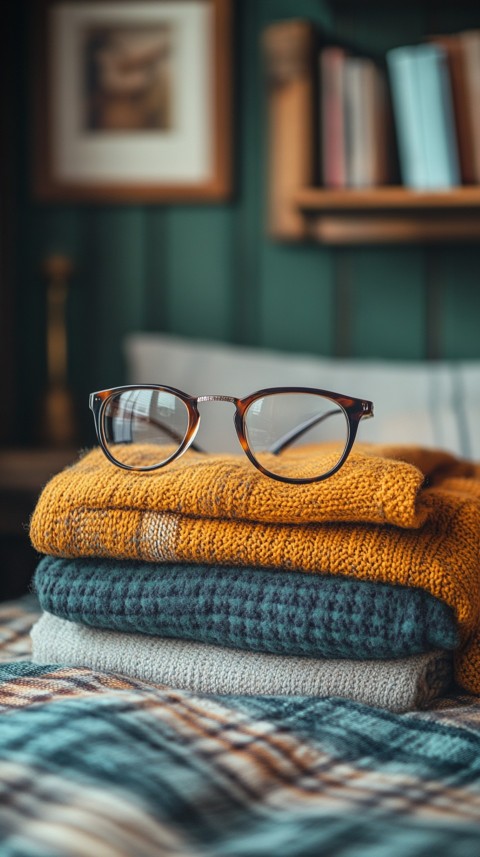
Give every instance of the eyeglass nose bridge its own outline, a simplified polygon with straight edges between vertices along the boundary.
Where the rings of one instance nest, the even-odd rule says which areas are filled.
[[[211,402],[227,402],[233,404],[235,408],[234,418],[234,423],[237,436],[241,446],[246,454],[251,460],[257,466],[250,452],[247,441],[244,435],[242,417],[244,408],[242,400],[231,396],[220,394],[213,394],[211,395],[205,395],[197,397],[194,401],[194,408],[196,416],[198,429],[201,417],[197,407],[198,403]]]
[[[235,430],[240,444],[248,458],[257,466],[257,464],[249,449],[247,441],[244,435],[242,420],[243,405],[242,401],[232,396],[216,394],[200,396],[195,399],[195,410],[197,418],[197,430],[200,422],[200,414],[196,406],[200,403],[216,401],[221,402],[227,402],[233,404],[235,408],[234,419]]]
[[[237,406],[238,400],[234,397],[223,395],[207,395],[201,396],[196,398],[196,403],[208,402],[215,401],[226,401],[231,403]]]

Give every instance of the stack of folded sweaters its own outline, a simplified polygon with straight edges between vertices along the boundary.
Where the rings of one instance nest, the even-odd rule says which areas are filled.
[[[36,570],[35,587],[44,613],[32,630],[33,658],[37,663],[61,663],[117,672],[159,684],[211,694],[326,695],[347,698],[399,712],[426,706],[454,680],[468,691],[480,692],[480,471],[473,465],[438,450],[360,445],[336,474],[324,482],[302,485],[278,483],[261,474],[244,458],[225,455],[203,455],[190,451],[163,469],[143,474],[116,469],[97,448],[52,479],[44,488],[32,518],[30,531],[33,546],[44,555]]]

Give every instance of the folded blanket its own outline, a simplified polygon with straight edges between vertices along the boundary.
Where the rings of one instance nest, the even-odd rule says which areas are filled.
[[[226,646],[283,654],[315,657],[376,658],[393,658],[440,649],[454,649],[458,644],[458,634],[452,609],[423,590],[331,576],[317,576],[257,569],[155,564],[96,559],[63,559],[46,556],[40,561],[35,574],[35,586],[42,609],[59,617],[101,628],[186,639]]]
[[[437,696],[447,689],[451,681],[451,658],[444,652],[436,652],[388,661],[368,660],[363,661],[299,658],[212,646],[202,643],[95,629],[44,613],[31,631],[33,660],[37,664],[61,663],[70,666],[84,666],[96,670],[113,672],[151,682],[207,694],[313,696],[335,696],[398,712],[425,707]]]
[[[267,567],[337,575],[423,588],[454,609],[463,645],[456,658],[456,679],[464,688],[480,694],[480,480],[474,467],[437,451],[395,449],[387,458],[383,447],[355,453],[340,471],[324,483],[295,486],[278,483],[260,474],[246,462],[230,457],[194,455],[189,461],[151,473],[127,472],[113,466],[98,449],[52,479],[43,491],[31,520],[31,539],[37,551],[60,556],[99,556],[163,562],[178,562]],[[422,487],[427,473],[432,487]],[[366,526],[369,520],[385,526]]]

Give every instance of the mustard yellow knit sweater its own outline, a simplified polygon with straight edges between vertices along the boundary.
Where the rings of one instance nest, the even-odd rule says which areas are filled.
[[[424,588],[454,608],[463,642],[456,659],[456,679],[467,689],[480,694],[480,470],[441,451],[410,447],[359,446],[338,473],[324,482],[298,486],[276,482],[260,474],[244,457],[199,455],[191,452],[165,468],[151,473],[126,472],[109,463],[100,450],[94,450],[52,479],[44,488],[32,518],[30,532],[33,545],[40,552],[65,557],[89,556],[268,567],[306,572],[335,574]],[[305,455],[325,454],[311,449]]]

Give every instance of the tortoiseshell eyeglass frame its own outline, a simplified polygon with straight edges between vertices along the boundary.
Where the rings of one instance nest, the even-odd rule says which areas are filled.
[[[104,453],[111,462],[122,469],[138,471],[152,471],[162,468],[180,456],[191,446],[197,449],[194,440],[200,424],[199,402],[216,401],[227,401],[235,406],[234,423],[237,435],[243,450],[252,464],[265,475],[277,481],[295,484],[304,484],[323,481],[339,470],[346,461],[354,443],[360,420],[374,416],[373,402],[322,389],[306,387],[284,387],[266,388],[255,392],[242,399],[224,395],[208,395],[195,397],[171,386],[148,384],[136,384],[107,389],[91,393],[89,399],[89,406],[93,413],[97,438]],[[256,459],[249,446],[245,426],[245,417],[249,408],[256,400],[274,395],[294,393],[315,395],[330,400],[342,409],[347,420],[348,435],[343,452],[335,466],[325,473],[315,477],[295,478],[278,475],[268,470]],[[164,392],[174,395],[184,403],[188,414],[188,425],[187,430],[176,451],[161,463],[147,466],[132,466],[119,461],[111,454],[105,433],[104,418],[109,399],[123,393],[137,390],[150,390],[156,392]],[[315,423],[301,426],[298,431],[292,434],[272,452],[279,453]],[[328,413],[318,418],[323,419]]]

